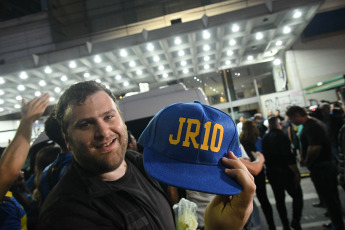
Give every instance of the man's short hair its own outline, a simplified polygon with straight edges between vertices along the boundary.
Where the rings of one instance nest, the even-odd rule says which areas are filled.
[[[95,81],[82,81],[84,82],[79,82],[70,86],[61,96],[56,106],[56,118],[61,126],[64,133],[67,131],[68,123],[65,119],[65,112],[70,105],[80,105],[90,96],[99,91],[103,91],[107,93],[112,99],[115,103],[118,108],[118,106],[116,98],[111,91],[102,84]]]
[[[273,116],[269,118],[268,121],[269,127],[270,129],[274,129],[278,128],[278,121],[279,121],[281,120],[277,117]]]
[[[301,108],[303,107],[296,106],[292,106],[286,111],[286,115],[289,117],[293,117],[298,114],[301,116],[307,116],[307,114],[305,110],[306,109]]]

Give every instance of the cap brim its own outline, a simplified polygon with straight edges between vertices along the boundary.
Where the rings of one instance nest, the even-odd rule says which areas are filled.
[[[143,160],[145,169],[149,174],[151,176],[157,180],[165,184],[185,189],[214,194],[225,195],[236,195],[242,191],[242,187],[230,177],[225,174],[223,166],[212,166],[208,165],[187,163],[164,157],[160,154],[157,154],[148,148],[144,148]]]

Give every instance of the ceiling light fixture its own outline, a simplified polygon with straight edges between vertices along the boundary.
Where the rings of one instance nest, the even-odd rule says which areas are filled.
[[[4,104],[4,100],[2,99],[0,99],[0,104]]]
[[[226,65],[230,65],[231,63],[231,61],[230,60],[226,60],[225,64],[226,62]]]
[[[61,92],[61,88],[57,87],[56,86],[54,90],[56,93],[60,93]]]
[[[21,99],[22,101],[22,96],[18,95],[17,97],[16,95],[16,100],[20,101]]]
[[[127,81],[123,83],[123,86],[127,87],[128,85],[129,87],[129,81],[128,83]]]
[[[107,73],[108,72],[111,72],[113,70],[112,67],[113,66],[108,65],[106,68]]]
[[[298,10],[294,12],[296,13],[293,14],[293,18],[295,18],[296,19],[301,17],[302,15],[301,11]]]
[[[160,60],[159,56],[154,56],[153,58],[154,62],[158,62]]]
[[[256,33],[256,38],[257,40],[261,40],[263,38],[263,34],[261,32],[257,32],[259,33]]]
[[[283,29],[283,33],[286,34],[290,33],[291,32],[291,28],[287,26],[286,25]]]
[[[174,41],[176,45],[178,45],[182,43],[181,39],[178,37],[177,38],[176,37]]]
[[[73,69],[74,68],[76,68],[76,62],[75,61],[71,61],[69,64],[69,67]]]
[[[5,93],[1,88],[0,91],[0,95],[4,95]]]
[[[160,66],[157,68],[161,71],[164,70],[164,66],[160,65],[162,66]]]
[[[239,27],[237,24],[234,24],[232,27],[232,31],[234,32],[238,32],[240,28]]]
[[[37,97],[41,96],[41,92],[40,91],[36,91],[35,94],[36,98]]]
[[[205,65],[204,66],[205,71],[206,70],[210,68],[211,67],[207,64]]]
[[[4,78],[2,77],[0,77],[0,84],[4,84],[5,82]]]
[[[21,72],[19,77],[24,80],[25,79],[29,78],[28,77],[27,73],[24,71],[22,72]]]
[[[90,77],[90,74],[87,72],[86,71],[83,75],[85,79],[86,78]]]
[[[123,58],[124,57],[128,56],[128,54],[126,50],[122,49],[120,52],[120,54]]]
[[[168,74],[167,73],[163,73],[162,77],[163,75],[163,78],[167,78],[168,76]]]
[[[248,61],[253,60],[253,56],[251,55],[250,54],[247,58]]]
[[[205,39],[209,39],[211,36],[211,34],[207,31],[203,31],[203,38]]]
[[[94,62],[96,63],[100,63],[102,60],[100,56],[98,55],[97,54],[94,58]]]
[[[209,51],[210,50],[210,46],[208,45],[204,45],[203,48],[204,51]]]
[[[275,45],[277,46],[281,46],[283,42],[280,40],[276,42]]]
[[[130,61],[129,64],[130,67],[135,67],[136,65],[137,64],[133,61]]]
[[[236,40],[235,39],[231,39],[229,42],[229,45],[233,46],[236,45]]]
[[[204,59],[204,61],[209,61],[210,59],[210,57],[209,56],[205,56]]]
[[[182,50],[181,49],[178,53],[178,56],[184,56],[185,52]]]
[[[183,73],[186,74],[190,71],[187,69],[183,69]]]
[[[41,80],[40,79],[39,84],[41,87],[46,86],[46,82],[44,80]]]
[[[48,74],[52,73],[52,70],[48,65],[44,70],[45,73]]]
[[[136,74],[140,76],[140,74],[141,76],[143,72],[142,71],[142,70],[138,70],[137,69]]]
[[[181,61],[180,65],[181,63],[181,66],[184,66],[188,63],[185,61]]]
[[[116,75],[115,78],[117,80],[121,80],[122,76],[120,75]]]
[[[231,56],[235,53],[231,50],[227,51],[227,56]]]
[[[18,85],[17,89],[20,91],[24,91],[25,90],[25,86],[23,85]]]
[[[281,60],[279,59],[274,59],[273,64],[276,65],[280,65],[281,64]]]
[[[146,47],[148,51],[153,51],[154,49],[154,48],[153,44],[150,43],[146,45],[148,46]]]
[[[67,76],[65,75],[64,75],[59,79],[64,82],[68,80]]]

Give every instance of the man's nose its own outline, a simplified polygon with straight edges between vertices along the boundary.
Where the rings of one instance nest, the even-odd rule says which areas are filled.
[[[97,122],[97,124],[95,126],[95,138],[97,139],[101,139],[106,138],[109,132],[109,126],[104,122]]]

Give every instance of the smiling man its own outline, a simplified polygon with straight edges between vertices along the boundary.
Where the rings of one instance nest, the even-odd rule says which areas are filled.
[[[72,153],[74,161],[60,181],[50,193],[43,205],[41,211],[38,229],[158,229],[176,229],[171,208],[164,192],[157,181],[148,176],[144,169],[141,154],[127,150],[128,135],[126,126],[122,118],[114,95],[101,84],[91,81],[76,83],[65,91],[58,103],[56,109],[56,116],[62,128],[67,146]],[[251,202],[255,189],[253,179],[245,168],[233,154],[229,153],[229,159],[223,159],[224,166],[236,170],[225,170],[226,175],[236,178],[244,189],[228,209],[224,221],[235,220],[229,229],[240,229],[246,221],[252,210]],[[218,203],[215,201],[209,209],[212,216],[218,211]],[[210,223],[218,226],[223,223]],[[224,198],[230,200],[230,196]]]

